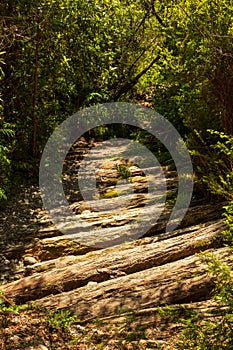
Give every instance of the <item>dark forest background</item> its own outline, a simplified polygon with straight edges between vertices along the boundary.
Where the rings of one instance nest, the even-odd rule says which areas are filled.
[[[233,108],[233,41],[232,1],[196,1],[192,0],[172,1],[142,0],[138,1],[116,0],[80,0],[8,1],[2,0],[1,5],[2,20],[1,37],[0,73],[1,79],[0,154],[1,171],[0,176],[0,199],[5,200],[20,182],[37,181],[39,161],[46,142],[56,126],[68,117],[82,108],[98,103],[113,101],[149,101],[150,106],[169,120],[178,129],[190,150],[195,170],[196,180],[203,189],[232,200],[232,176],[233,158],[232,154]],[[143,142],[143,132],[139,135]]]

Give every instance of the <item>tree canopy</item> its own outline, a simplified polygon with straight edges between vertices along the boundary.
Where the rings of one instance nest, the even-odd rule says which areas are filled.
[[[209,172],[208,160],[202,157],[208,147],[217,142],[217,135],[208,131],[210,129],[231,135],[233,130],[233,102],[232,98],[233,76],[233,53],[232,42],[233,28],[232,15],[233,5],[232,1],[200,1],[189,0],[160,2],[156,0],[131,1],[123,0],[75,0],[61,0],[7,1],[3,0],[1,4],[2,19],[1,54],[0,59],[1,95],[0,146],[1,166],[1,197],[6,196],[9,185],[17,172],[23,172],[32,176],[36,176],[41,153],[48,138],[56,126],[73,113],[85,106],[108,101],[143,99],[147,95],[152,96],[154,108],[171,121],[181,133],[193,154],[194,163],[199,174],[204,175]],[[231,169],[232,163],[227,160],[227,169]]]

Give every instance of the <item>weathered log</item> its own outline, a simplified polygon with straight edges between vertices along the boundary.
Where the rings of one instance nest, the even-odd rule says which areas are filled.
[[[36,243],[26,247],[25,250],[24,255],[35,255],[41,261],[43,261],[51,259],[55,259],[62,256],[71,255],[82,255],[97,249],[91,246],[86,246],[81,244],[76,240],[72,240],[64,235],[60,236],[52,237],[41,240],[37,240]]]
[[[212,204],[206,204],[195,206],[191,206],[188,210],[180,225],[178,226],[181,228],[185,228],[194,225],[196,225],[214,220],[220,219],[222,215],[223,211],[223,207],[225,203],[219,203],[214,205]],[[164,232],[168,220],[170,215],[170,212],[165,212],[165,213],[161,215],[161,216],[157,222],[157,224],[153,226],[147,234],[147,236],[151,236],[157,233]]]
[[[29,245],[24,242],[7,247],[4,245],[2,249],[4,252],[4,256],[8,259],[20,259],[25,256],[29,255],[34,256],[40,261],[55,259],[61,256],[74,255],[81,255],[91,251],[96,250],[90,245],[82,245],[70,235],[63,235],[53,226],[40,229],[36,234],[36,239],[31,238],[32,241]],[[210,204],[206,205],[201,205],[190,207],[180,226],[183,228],[202,223],[208,221],[215,220],[221,217],[223,203],[215,205]],[[127,222],[130,222],[133,216],[133,209],[129,209],[129,211],[120,218],[121,222],[117,222],[110,218],[102,217],[104,218],[98,217],[98,213],[86,213],[86,219],[91,220],[90,225],[101,226],[101,235],[111,235],[111,229],[118,232],[119,238],[123,232],[127,231]],[[158,221],[156,225],[148,232],[148,236],[154,236],[160,234],[164,231],[170,214],[165,212]],[[113,226],[117,224],[123,225],[116,227]]]
[[[109,316],[126,310],[140,310],[155,307],[165,303],[170,304],[189,303],[208,299],[214,286],[214,281],[212,276],[205,274],[207,264],[201,263],[199,257],[195,256],[191,256],[184,259],[138,272],[133,274],[96,284],[91,283],[86,286],[61,294],[49,296],[36,301],[35,305],[39,305],[54,310],[65,309],[69,309],[82,320]],[[220,254],[221,258],[229,259],[231,253],[229,248],[222,248],[214,251],[215,255]],[[196,275],[197,270],[200,273]]]
[[[13,298],[18,302],[25,302],[43,297],[50,294],[56,294],[74,289],[86,285],[89,281],[101,282],[125,274],[130,274],[181,259],[194,254],[200,251],[219,246],[218,241],[214,238],[225,228],[223,220],[214,223],[193,228],[187,234],[187,229],[179,230],[179,235],[165,240],[154,242],[149,239],[142,244],[140,242],[133,242],[132,246],[129,244],[90,253],[67,261],[69,265],[62,268],[59,265],[50,271],[36,274],[2,286],[3,293],[8,297]]]
[[[98,236],[100,240],[100,246],[105,247],[131,240],[133,233],[133,226],[131,227],[130,222],[136,218],[138,214],[138,208],[134,207],[119,215],[109,215],[91,212],[85,212],[82,216],[85,222],[85,225],[90,227],[93,232],[94,240]],[[82,238],[82,244],[80,244],[81,237],[74,232],[80,232],[79,222],[77,219],[77,228],[74,223],[71,228],[71,234],[57,236],[43,239],[25,249],[25,254],[34,255],[41,261],[49,260],[57,258],[60,256],[71,255],[79,255],[98,249],[98,244],[91,244],[91,240],[88,242],[89,236]],[[217,206],[209,205],[205,205],[189,208],[188,212],[183,220],[181,227],[184,228],[204,222],[218,219],[221,215],[222,204]],[[165,229],[171,212],[165,212],[158,221],[155,226],[151,228],[147,235],[150,236],[161,234]],[[153,214],[148,211],[148,217]]]
[[[147,308],[135,310],[124,310],[120,313],[98,318],[99,321],[101,321],[101,324],[108,323],[117,324],[121,323],[126,322],[129,317],[133,317],[135,323],[141,326],[142,324],[151,325],[155,322],[155,318],[159,318],[157,317],[162,314],[158,312],[158,307],[150,307],[152,308]],[[192,311],[202,315],[201,316],[209,319],[219,317],[228,307],[224,305],[221,305],[216,301],[212,299],[206,300],[183,304],[173,304],[172,308],[178,312],[180,316],[185,315],[187,311]],[[159,306],[160,310],[163,310],[165,315],[167,312],[167,316],[170,316],[166,305],[162,306]],[[79,323],[85,324],[89,320],[80,320]],[[162,315],[159,322],[164,326],[166,325],[162,321]]]
[[[73,255],[67,255],[54,259],[39,262],[36,264],[27,267],[27,275],[41,272],[48,271],[55,268],[64,268],[62,267],[73,265],[81,261],[89,259],[96,259],[100,256],[102,257],[108,255],[112,253],[121,252],[122,254],[122,249],[126,251],[126,249],[131,249],[140,245],[146,245],[154,243],[159,242],[173,238],[178,242],[179,238],[177,237],[188,234],[191,234],[193,239],[198,240],[200,243],[201,249],[204,250],[210,247],[214,243],[218,246],[218,242],[212,242],[213,237],[214,237],[226,227],[223,220],[218,220],[220,221],[206,223],[198,225],[183,229],[176,230],[171,233],[167,233],[158,235],[154,237],[146,237],[139,240],[128,243],[103,250],[99,250],[94,252],[93,258],[91,253],[85,256]],[[203,241],[202,234],[203,230],[205,230],[204,234],[205,236]],[[180,254],[177,258],[183,258]],[[196,249],[198,245],[196,242]],[[189,240],[189,237],[186,238]]]
[[[44,261],[57,258],[61,256],[73,255],[82,255],[97,249],[91,246],[87,246],[80,244],[77,240],[73,240],[68,237],[63,235],[53,237],[41,239],[35,238],[31,243],[27,244],[22,244],[12,245],[9,247],[3,247],[2,251],[4,251],[4,256],[9,259],[20,259],[26,256],[34,256],[40,261]]]
[[[125,241],[131,241],[134,236],[135,227],[131,223],[138,219],[138,208],[140,200],[140,196],[138,193],[137,204],[133,204],[125,211],[121,211],[114,215],[98,212],[92,212],[88,210],[82,213],[82,217],[67,228],[67,235],[48,238],[40,242],[44,246],[39,257],[40,260],[46,260],[55,258],[54,253],[55,249],[57,252],[57,256],[59,256],[59,248],[58,241],[64,239],[70,239],[72,242],[76,240],[84,245],[103,248],[122,243]],[[201,205],[197,207],[190,207],[181,224],[180,227],[183,228],[209,221],[220,219],[222,212],[222,202],[217,205]],[[148,236],[152,236],[160,234],[164,232],[170,216],[170,210],[166,209],[159,219],[143,237]],[[154,215],[154,208],[149,206],[147,207],[148,217],[144,216],[145,226],[149,226],[147,220],[150,220],[150,217]],[[82,231],[80,224],[85,221],[85,229],[91,230],[92,234],[91,236],[87,235],[83,236],[78,232]],[[144,227],[142,221],[139,226]],[[137,233],[136,238],[140,238]],[[75,255],[79,254],[78,249],[76,254]],[[63,251],[63,255],[67,255]],[[56,250],[56,245],[58,246]]]

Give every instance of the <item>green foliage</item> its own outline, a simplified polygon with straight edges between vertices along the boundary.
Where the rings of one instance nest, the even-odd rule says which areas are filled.
[[[206,156],[206,149],[211,148],[211,152],[216,160],[220,152],[216,139],[216,135],[208,133],[208,129],[219,131],[219,139],[222,131],[228,138],[233,132],[233,118],[232,91],[233,86],[232,73],[233,56],[232,41],[233,26],[232,21],[232,3],[226,0],[214,2],[210,1],[197,1],[183,0],[178,2],[169,2],[162,13],[164,25],[161,29],[162,34],[161,43],[163,43],[163,49],[161,53],[160,65],[156,66],[157,72],[155,81],[154,106],[156,110],[172,122],[186,140],[188,148],[192,150],[194,167],[198,177],[207,176],[217,174],[220,167],[224,171],[223,167],[228,166],[228,170],[232,169],[228,161],[223,159],[223,147],[221,151],[221,160],[226,164],[218,164],[213,173],[214,162],[212,161],[210,170],[208,160]],[[221,191],[225,186],[225,193],[232,193],[228,187],[230,180],[223,176],[220,180]],[[217,191],[217,183],[211,179],[215,191]],[[222,145],[227,141],[222,137]],[[200,136],[205,141],[200,143]]]
[[[231,201],[233,198],[233,137],[222,132],[211,130],[207,130],[207,139],[202,138],[202,133],[195,131],[197,141],[196,144],[199,143],[199,150],[196,146],[190,152],[196,165],[196,172],[201,181],[206,184],[210,192]]]
[[[217,135],[218,139],[215,144],[210,145],[210,149],[212,150],[212,157],[208,159],[209,162],[212,166],[211,171],[209,175],[204,177],[204,181],[208,181],[210,191],[225,197],[225,198],[229,200],[233,200],[233,136],[227,135],[222,132],[219,132],[210,130],[211,135]]]
[[[75,322],[76,317],[72,315],[71,314],[69,310],[61,310],[57,312],[48,312],[48,321],[50,326],[55,330],[64,330],[68,328],[69,326]]]
[[[14,134],[4,136],[0,151],[1,161],[3,165],[4,181],[19,172],[26,176],[36,176],[41,152],[48,138],[56,126],[68,116],[85,106],[105,101],[111,101],[122,96],[126,99],[139,94],[149,97],[154,89],[154,108],[171,121],[186,140],[191,150],[203,155],[203,148],[197,139],[196,130],[210,147],[216,135],[209,135],[207,129],[224,131],[225,135],[231,135],[233,122],[232,89],[232,4],[226,0],[216,2],[187,0],[162,2],[106,0],[88,1],[54,0],[10,2],[4,0],[1,5],[3,20],[2,52],[0,62],[0,74],[4,90],[0,91],[2,100],[0,127],[4,122],[8,130],[14,130]],[[115,128],[103,126],[95,129],[95,134],[101,138],[122,136],[130,133],[129,127],[122,128],[117,135]],[[147,142],[147,146],[160,153],[159,157],[165,162],[168,160],[166,150],[154,140]],[[158,55],[159,59],[139,78],[136,89],[134,79]],[[145,141],[148,136],[143,135],[143,131],[133,130],[134,138]],[[194,156],[196,170],[199,166],[200,157]],[[128,84],[132,88],[129,94],[125,88]],[[1,187],[2,196],[7,192]],[[10,172],[7,160],[11,161]],[[203,172],[207,171],[205,162]]]
[[[227,234],[228,240],[230,245],[233,246],[233,201],[232,201],[228,203],[229,204],[223,207],[225,210],[224,217],[225,215],[225,221],[228,227],[228,230],[224,233]]]
[[[0,176],[0,200],[7,200],[7,194],[9,182],[8,179],[11,169],[10,150],[11,152],[11,140],[14,135],[13,125],[9,123],[4,122],[3,115],[3,105],[2,94],[0,91],[0,167],[1,171]],[[2,56],[6,52],[0,52],[0,81],[2,82],[4,75],[3,66],[5,63]]]
[[[18,173],[27,178],[37,176],[40,156],[45,144],[55,127],[69,116],[85,106],[101,102],[114,100],[123,86],[131,81],[147,64],[157,53],[157,49],[149,43],[154,41],[159,28],[157,22],[153,17],[153,8],[140,0],[132,2],[117,0],[111,1],[107,0],[89,1],[79,0],[73,1],[69,0],[17,1],[10,1],[3,0],[1,4],[1,11],[3,19],[2,53],[0,63],[0,71],[2,82],[2,116],[0,123],[4,122],[16,133],[11,142],[1,144],[0,156],[2,157],[4,178],[8,179],[13,176],[15,180]],[[11,160],[11,173],[6,168],[6,160]],[[1,188],[2,197],[6,190]]]
[[[158,309],[158,314],[162,317],[169,317],[169,321],[173,322],[178,320],[183,324],[181,337],[176,345],[176,349],[205,350],[231,349],[233,346],[233,279],[232,258],[228,258],[228,261],[216,256],[211,253],[204,253],[200,255],[201,260],[206,263],[208,267],[206,272],[214,278],[215,286],[212,299],[217,302],[217,306],[207,318],[200,313],[190,310],[189,314],[185,309],[185,317],[178,309],[169,307]],[[232,191],[228,193],[226,190],[226,181],[224,181],[224,187],[221,181],[217,182],[218,177],[229,179],[225,174],[232,173],[222,160],[221,154],[229,156],[228,161],[232,160],[232,138],[222,133],[214,132],[220,139],[212,148],[219,152],[218,157],[209,160],[210,163],[214,161],[219,168],[214,177],[211,173],[208,181],[214,181],[210,185],[213,191],[229,199],[232,195]],[[233,200],[224,206],[225,212],[224,214],[228,228],[217,237],[218,240],[222,240],[223,243],[232,246],[233,242]],[[229,184],[232,186],[232,176]],[[219,184],[216,190],[215,182]],[[222,139],[228,141],[222,143]]]
[[[110,190],[106,192],[105,192],[102,194],[101,194],[100,198],[108,199],[118,197],[119,195],[119,194],[116,190],[112,189],[114,190]]]
[[[34,307],[31,304],[27,304],[17,305],[11,300],[6,297],[3,293],[1,289],[0,290],[0,311],[9,311],[18,313],[18,312],[26,310],[30,310]]]
[[[7,200],[7,195],[9,188],[9,180],[11,173],[11,154],[14,143],[14,138],[15,132],[12,125],[8,123],[4,122],[3,121],[1,126],[0,133],[0,166],[1,170],[0,177],[0,201],[3,199]]]
[[[103,349],[107,346],[107,342],[101,342],[101,343],[97,345],[97,348],[98,350]]]
[[[132,176],[132,174],[128,166],[127,166],[123,164],[119,164],[118,166],[117,164],[117,168],[118,176],[122,179],[124,179],[129,180]]]
[[[201,260],[207,264],[207,273],[214,277],[215,287],[213,293],[213,299],[218,305],[209,318],[205,318],[200,314],[196,313],[182,320],[183,326],[183,332],[181,339],[177,345],[177,349],[208,350],[231,349],[233,345],[233,272],[232,265],[233,259],[229,257],[227,262],[220,257],[216,257],[211,253],[202,253],[200,256]],[[228,229],[224,231],[218,239],[223,239],[223,243],[230,245],[232,250],[233,238],[233,202],[229,202],[229,204],[224,207],[226,222]]]
[[[79,1],[64,0],[54,1],[45,0],[29,2],[11,2],[3,1],[2,6],[4,25],[3,47],[7,48],[10,42],[11,50],[5,50],[4,55],[5,66],[3,67],[5,88],[4,111],[6,120],[10,122],[14,121],[19,132],[18,138],[20,149],[24,149],[25,157],[34,156],[43,149],[44,143],[56,125],[83,106],[99,102],[113,99],[120,87],[141,70],[153,53],[153,48],[147,44],[154,36],[155,25],[148,11],[140,1],[129,2],[117,0]],[[32,152],[33,132],[36,132],[36,139],[37,153]]]
[[[9,311],[17,313],[21,311],[30,310],[33,308],[32,305],[29,304],[15,305],[6,306],[2,304],[2,306],[0,303],[0,310],[3,311]]]
[[[168,323],[179,323],[181,327],[179,340],[173,348],[179,350],[179,349],[190,350],[216,350],[231,349],[233,344],[233,280],[232,257],[228,263],[223,261],[221,257],[217,257],[211,253],[202,253],[200,256],[201,261],[207,264],[207,273],[214,277],[215,281],[215,287],[213,293],[212,299],[217,303],[217,307],[210,308],[208,312],[204,313],[191,308],[166,306],[158,308],[157,315],[167,320]]]
[[[222,232],[218,235],[216,236],[216,240],[222,241],[222,243],[231,246],[233,246],[233,201],[232,201],[228,203],[223,207],[224,211],[223,215],[225,219],[225,222],[227,226],[227,229]]]
[[[189,318],[183,319],[183,334],[181,339],[177,345],[177,349],[207,350],[230,349],[233,344],[233,274],[232,267],[228,264],[224,263],[221,259],[214,257],[211,253],[205,254],[201,258],[209,265],[207,272],[215,277],[215,288],[213,298],[218,303],[218,307],[212,313],[210,318],[206,319],[200,314],[196,313]]]

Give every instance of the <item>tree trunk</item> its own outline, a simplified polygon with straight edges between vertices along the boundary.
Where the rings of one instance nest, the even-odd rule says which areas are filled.
[[[166,235],[152,239],[148,238],[144,240],[108,249],[105,249],[72,258],[68,257],[66,261],[59,259],[44,263],[37,264],[32,267],[30,272],[37,272],[41,270],[52,269],[49,271],[42,272],[34,275],[25,277],[17,281],[2,286],[2,290],[5,296],[15,299],[16,302],[24,302],[41,298],[50,294],[56,294],[84,286],[90,282],[100,282],[126,275],[125,278],[130,280],[135,272],[143,275],[149,269],[153,271],[153,267],[165,265],[171,262],[176,261],[182,265],[181,259],[192,255],[203,250],[219,246],[218,241],[214,238],[226,227],[221,219],[220,221],[205,225],[205,224],[187,229],[179,230],[175,233],[173,237],[166,239]],[[193,257],[194,261],[196,261],[196,257]]]
[[[184,259],[166,264],[165,265],[147,269],[133,274],[100,283],[91,283],[86,286],[68,292],[46,297],[36,301],[34,305],[41,306],[54,310],[65,309],[69,309],[82,320],[88,320],[118,314],[126,310],[132,310],[134,311],[146,309],[166,304],[174,304],[195,302],[208,299],[214,286],[213,277],[205,274],[206,264],[199,264],[200,260],[197,256],[192,256]],[[231,250],[225,247],[214,252],[215,256],[218,253],[221,257],[230,260]],[[197,276],[197,270],[200,274]]]

